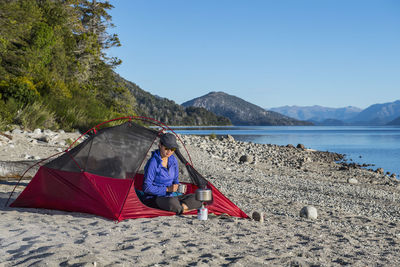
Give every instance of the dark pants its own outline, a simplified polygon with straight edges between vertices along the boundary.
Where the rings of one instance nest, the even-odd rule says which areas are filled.
[[[151,199],[147,200],[146,200],[144,204],[151,207],[163,210],[174,212],[178,214],[182,214],[183,210],[182,204],[185,204],[188,208],[189,210],[201,208],[202,204],[201,202],[195,199],[195,195],[193,194],[186,194],[188,195],[183,195],[171,197],[155,197]]]

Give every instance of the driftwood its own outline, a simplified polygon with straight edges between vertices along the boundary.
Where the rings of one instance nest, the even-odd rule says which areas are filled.
[[[26,160],[24,161],[0,161],[0,179],[3,178],[13,178],[17,179],[21,177],[24,173],[26,171],[32,166],[39,161],[35,160]],[[33,167],[24,175],[24,178],[31,178],[34,176],[37,171],[39,167],[39,165],[37,165]]]
[[[12,136],[4,133],[0,132],[0,136],[1,135],[11,140],[12,140]]]

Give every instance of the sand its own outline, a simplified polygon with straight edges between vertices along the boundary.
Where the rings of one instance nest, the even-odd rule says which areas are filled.
[[[386,176],[359,168],[353,168],[334,162],[335,156],[328,153],[267,145],[259,145],[228,140],[219,141],[201,137],[183,136],[196,169],[208,179],[223,193],[249,215],[254,211],[265,212],[264,223],[249,219],[209,215],[208,221],[200,221],[194,216],[176,216],[125,220],[118,223],[95,215],[40,209],[13,208],[3,207],[16,182],[10,178],[0,180],[0,266],[170,266],[337,266],[341,265],[364,266],[400,266],[399,250],[400,236],[400,191],[397,181]],[[19,144],[15,144],[12,150],[4,140],[0,150],[8,149],[8,158],[1,156],[0,160],[6,161],[11,157],[15,162],[25,147],[24,138],[20,135]],[[56,144],[41,144],[29,150],[32,156],[54,152]],[[300,217],[300,210],[307,205],[314,206],[318,212],[317,220]],[[252,155],[252,161],[241,164],[239,159],[243,155]],[[16,191],[20,192],[30,180],[24,180]],[[349,178],[357,179],[357,183],[348,183]],[[18,193],[13,195],[12,200],[17,197]]]

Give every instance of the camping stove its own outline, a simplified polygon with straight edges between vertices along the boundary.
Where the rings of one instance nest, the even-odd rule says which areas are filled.
[[[209,189],[204,188],[200,189],[197,189],[195,193],[195,199],[202,202],[202,207],[198,209],[198,216],[197,216],[199,220],[207,220],[208,218],[208,210],[206,207],[206,202],[211,201],[212,199],[212,191]]]

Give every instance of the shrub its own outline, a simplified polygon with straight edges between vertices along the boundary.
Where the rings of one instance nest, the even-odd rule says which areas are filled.
[[[57,129],[58,125],[55,118],[55,114],[48,109],[48,107],[40,102],[36,102],[26,106],[18,112],[13,122],[19,124],[29,129],[40,128]]]
[[[22,77],[18,77],[0,81],[0,92],[1,98],[5,101],[11,98],[22,104],[27,104],[32,103],[40,96],[34,84],[30,78],[24,76]]]

